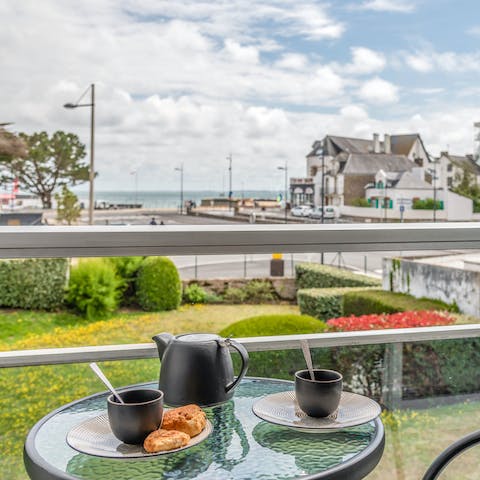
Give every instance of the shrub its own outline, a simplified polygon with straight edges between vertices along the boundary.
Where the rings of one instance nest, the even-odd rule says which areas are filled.
[[[182,288],[180,278],[177,270],[173,262],[169,259],[165,257],[150,257],[143,260],[136,279],[136,293],[139,304],[145,311],[153,311],[174,310],[180,305],[182,294]]]
[[[67,259],[28,259],[24,260],[8,260],[0,261],[0,306],[13,308],[53,310],[61,307],[63,303],[65,290],[67,283],[68,263]]]
[[[274,301],[276,296],[275,291],[271,283],[267,281],[255,280],[251,280],[243,289],[245,293],[247,301],[253,303],[268,303]]]
[[[244,319],[226,327],[219,334],[224,337],[239,337],[283,335],[306,333],[322,333],[326,327],[325,323],[306,315],[265,315]],[[292,380],[294,372],[305,368],[305,361],[300,348],[292,350],[257,352],[251,352],[248,374],[254,376],[282,378]],[[322,349],[312,349],[312,359],[315,366],[325,368],[331,367],[330,354],[328,350]],[[235,370],[239,370],[239,360],[235,354],[234,360]]]
[[[447,304],[439,300],[427,299],[419,299],[407,294],[376,290],[365,290],[361,291],[348,291],[344,293],[343,311],[342,315],[348,316],[353,315],[391,313],[418,310],[442,310],[455,311],[455,307]]]
[[[207,300],[207,292],[201,287],[197,284],[191,284],[186,286],[183,292],[183,302],[192,304],[205,303]]]
[[[380,280],[357,274],[350,271],[330,266],[312,263],[304,263],[295,265],[296,279],[297,289],[316,288],[363,287],[381,287],[381,282]]]
[[[365,198],[361,198],[354,198],[352,201],[352,206],[361,207],[371,207],[371,205],[369,201]]]
[[[455,322],[453,318],[444,313],[432,311],[413,311],[409,312],[400,312],[387,315],[385,314],[376,314],[335,318],[327,321],[327,325],[335,330],[344,331],[352,331],[378,329],[400,328],[423,327],[430,326],[449,325]]]
[[[297,295],[297,300],[301,313],[315,317],[321,320],[326,320],[335,317],[344,316],[343,300],[346,293],[356,291],[364,291],[366,287],[347,287],[345,288],[313,288],[298,290]]]
[[[225,303],[239,304],[245,302],[247,297],[245,290],[242,288],[232,287],[228,287],[223,295],[223,299]]]
[[[78,262],[80,263],[71,269],[69,284],[66,296],[66,302],[88,319],[98,319],[103,318],[115,311],[118,306],[122,287],[122,281],[117,275],[112,265],[103,259],[89,259]]]
[[[442,202],[438,200],[436,202],[431,198],[426,198],[428,199],[420,200],[422,199],[417,199],[413,200],[412,209],[420,209],[433,210],[435,204],[435,209],[438,210],[442,210],[443,208],[443,202]]]
[[[131,305],[135,303],[135,283],[137,274],[144,257],[136,256],[132,256],[128,257],[107,257],[106,261],[112,264],[118,276],[122,279],[123,287],[123,293],[121,301],[122,305]]]
[[[241,337],[264,336],[323,332],[325,329],[325,323],[317,319],[307,315],[298,315],[291,314],[287,315],[265,315],[250,317],[234,323],[224,328],[219,334],[226,337]]]

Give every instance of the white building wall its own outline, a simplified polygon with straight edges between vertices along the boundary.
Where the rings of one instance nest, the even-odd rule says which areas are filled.
[[[447,220],[452,221],[467,221],[472,220],[473,216],[473,201],[466,197],[461,196],[450,191],[447,191],[445,206],[447,213]]]

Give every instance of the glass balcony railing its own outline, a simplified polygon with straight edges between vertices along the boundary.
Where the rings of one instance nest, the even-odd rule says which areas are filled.
[[[1,478],[23,479],[27,476],[21,468],[23,442],[28,431],[38,419],[59,406],[103,389],[88,368],[87,362],[98,361],[115,385],[151,382],[158,378],[159,363],[151,335],[166,330],[175,333],[196,330],[209,331],[237,337],[249,351],[251,360],[248,375],[291,380],[295,371],[305,367],[298,340],[308,338],[316,367],[336,369],[344,374],[346,389],[375,398],[383,407],[382,419],[386,432],[385,452],[379,465],[367,478],[374,479],[389,477],[396,480],[420,478],[437,455],[452,442],[476,429],[479,422],[480,386],[480,326],[478,322],[476,252],[480,247],[480,227],[475,224],[439,225],[368,225],[197,227],[168,227],[159,233],[132,227],[119,229],[102,227],[35,229],[16,228],[0,229],[0,258],[69,258],[136,255],[169,255],[177,267],[185,284],[193,280],[210,283],[215,278],[237,279],[230,287],[241,289],[253,279],[281,280],[293,289],[293,296],[279,298],[274,288],[258,287],[259,299],[186,306],[171,315],[139,313],[126,306],[119,313],[99,321],[82,319],[67,312],[49,314],[36,310],[22,317],[17,310],[0,311],[2,318],[0,357],[0,420],[2,457],[0,471]],[[322,328],[290,332],[280,336],[253,331],[241,333],[228,331],[236,320],[260,315],[299,314],[294,274],[302,262],[322,263],[373,282],[364,288],[411,293],[429,287],[438,300],[452,308],[444,315],[453,320],[436,326],[360,330],[343,326],[326,330]],[[306,301],[301,305],[322,320],[350,316],[355,308],[362,313],[358,298],[341,299],[331,300],[340,310],[324,311]],[[451,465],[443,478],[472,479],[479,476],[474,448]],[[284,276],[275,278],[271,274],[271,253],[283,253]],[[35,298],[33,287],[24,297]],[[325,288],[346,286],[332,283]],[[428,272],[428,283],[420,281]],[[389,326],[410,327],[401,323]],[[453,293],[459,301],[451,301]]]

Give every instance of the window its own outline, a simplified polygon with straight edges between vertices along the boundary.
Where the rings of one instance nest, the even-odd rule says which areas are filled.
[[[447,170],[448,172],[452,172],[453,168],[452,162],[451,164],[450,162],[447,166]]]

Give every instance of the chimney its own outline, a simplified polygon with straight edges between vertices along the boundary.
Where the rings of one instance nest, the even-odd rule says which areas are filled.
[[[387,154],[391,154],[391,138],[390,134],[385,133],[384,136],[384,153]]]
[[[380,146],[379,135],[378,133],[374,133],[373,136],[373,152],[376,153],[380,153]]]

